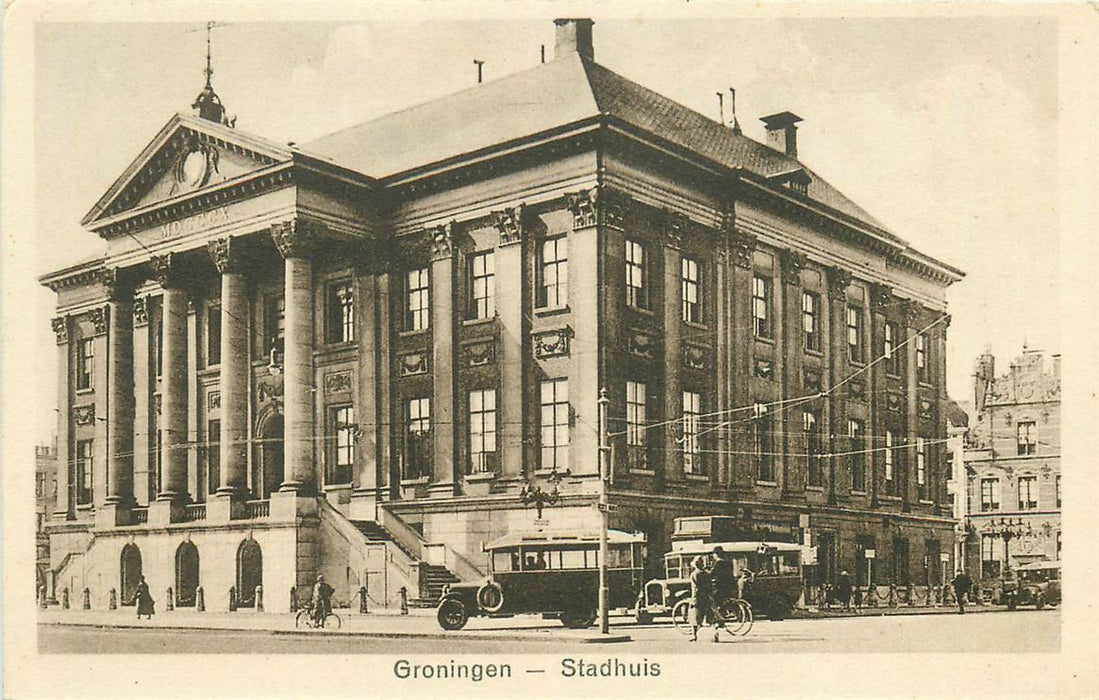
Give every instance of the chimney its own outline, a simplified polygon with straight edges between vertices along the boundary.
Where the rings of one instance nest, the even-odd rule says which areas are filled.
[[[796,123],[803,120],[789,111],[762,117],[767,133],[767,145],[792,157],[797,157]]]
[[[594,54],[592,34],[593,20],[586,18],[560,18],[553,21],[556,27],[555,48],[555,59],[560,59],[577,52],[584,58],[594,61]]]

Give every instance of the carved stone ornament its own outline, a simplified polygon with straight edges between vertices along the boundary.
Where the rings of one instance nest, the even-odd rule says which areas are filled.
[[[873,284],[870,289],[871,307],[873,311],[879,312],[883,312],[890,306],[893,301],[892,289],[890,286],[882,284]]]
[[[829,269],[828,280],[828,292],[831,299],[839,301],[845,300],[847,289],[851,282],[852,277],[850,272],[842,268],[834,267]]]
[[[645,359],[655,359],[657,346],[655,338],[651,335],[642,331],[632,330],[629,336],[628,346],[630,354]]]
[[[300,258],[309,257],[315,249],[318,239],[318,230],[316,225],[300,219],[291,220],[270,225],[270,233],[273,241],[280,254],[283,258]]]
[[[221,405],[221,398],[220,391],[212,391],[208,394],[207,401],[207,408],[211,411],[220,409]]]
[[[448,258],[453,254],[454,238],[453,239],[455,222],[452,221],[444,225],[434,227],[428,231],[431,237],[432,259],[437,260]]]
[[[242,258],[239,244],[232,235],[224,238],[211,240],[207,244],[207,251],[213,262],[221,274],[241,272]]]
[[[265,377],[258,380],[256,389],[258,401],[260,404],[270,401],[280,401],[284,394],[283,377],[280,375]]]
[[[350,392],[352,389],[352,376],[349,370],[332,372],[324,374],[324,395],[330,395],[345,392]]]
[[[727,235],[731,235],[736,233],[735,220],[736,222],[735,212],[732,205],[727,205],[720,213],[720,222],[719,224],[721,232]]]
[[[865,383],[861,380],[855,379],[848,383],[849,391],[849,395],[855,398],[863,398],[865,395]]]
[[[125,300],[130,291],[121,280],[118,268],[111,267],[101,270],[100,275],[100,281],[104,288],[105,293],[109,301],[117,302]]]
[[[533,345],[535,357],[540,359],[552,357],[565,356],[569,355],[569,342],[570,332],[568,328],[561,328],[534,334]]]
[[[782,273],[783,279],[787,284],[798,285],[801,281],[800,275],[805,268],[807,263],[807,259],[804,253],[791,249],[783,250],[782,259]]]
[[[406,377],[418,375],[427,374],[429,370],[428,359],[428,352],[419,352],[402,354],[398,356],[397,365],[397,372],[399,377]]]
[[[597,214],[596,207],[599,196],[597,187],[573,193],[566,193],[566,206],[573,215],[573,224],[575,228],[594,226],[597,221]]]
[[[56,343],[59,345],[67,343],[69,339],[69,329],[68,318],[64,316],[52,318],[51,321],[51,327],[56,336]]]
[[[680,249],[689,223],[689,218],[680,212],[674,212],[664,208],[666,245],[674,249]]]
[[[901,302],[901,307],[905,320],[906,325],[910,328],[920,330],[921,308],[919,303],[912,300],[905,300]]]
[[[944,331],[951,325],[952,319],[952,315],[946,314],[940,324]]]
[[[162,255],[155,255],[151,257],[150,262],[155,279],[161,287],[172,287],[177,286],[182,282],[181,278],[179,266],[175,263],[174,254],[170,252]]]
[[[73,406],[73,420],[76,425],[81,426],[92,425],[95,421],[95,405]]]
[[[98,336],[106,334],[108,330],[109,307],[105,306],[92,309],[89,313],[89,318],[93,324],[94,328],[94,334]]]
[[[821,392],[821,375],[819,371],[806,369],[804,372],[804,376],[803,381],[806,392]]]
[[[135,327],[147,326],[149,322],[148,307],[148,297],[136,297],[133,303],[133,315]]]
[[[683,363],[685,367],[692,369],[706,369],[708,364],[707,357],[708,353],[706,348],[693,345],[685,345],[683,349]]]
[[[469,343],[463,347],[463,356],[468,367],[480,367],[492,364],[495,360],[495,344],[492,340],[483,342]]]
[[[887,397],[887,407],[889,411],[895,412],[899,413],[902,409],[903,403],[903,397],[901,393],[897,392],[888,392]]]
[[[774,379],[774,363],[770,360],[757,358],[754,363],[754,374],[758,377],[766,379]]]
[[[743,269],[751,269],[753,264],[752,258],[758,242],[755,236],[739,232],[734,232],[731,238],[731,242],[735,265]]]
[[[499,233],[500,245],[508,245],[520,241],[522,236],[523,204],[521,206],[492,212],[493,223]]]
[[[928,419],[932,418],[933,409],[933,405],[931,401],[924,399],[920,399],[918,406],[918,416],[923,419]]]
[[[601,188],[597,205],[598,212],[604,225],[620,228],[624,228],[626,216],[629,209],[629,196],[605,188]]]

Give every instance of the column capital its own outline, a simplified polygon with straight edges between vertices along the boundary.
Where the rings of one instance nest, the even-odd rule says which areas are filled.
[[[243,255],[238,240],[231,235],[224,238],[212,240],[207,243],[207,251],[211,259],[221,274],[237,273],[242,272]]]
[[[782,276],[785,283],[793,285],[800,285],[801,281],[800,274],[805,269],[807,262],[807,258],[805,254],[799,251],[791,249],[786,249],[782,251]]]
[[[675,212],[666,208],[663,210],[664,220],[665,244],[670,248],[680,250],[682,247],[683,238],[690,222],[689,218],[685,215],[679,212]]]
[[[125,273],[119,267],[111,267],[100,270],[99,279],[105,291],[108,301],[117,303],[132,300],[133,294],[133,286],[132,282]]]
[[[453,254],[454,242],[454,237],[456,222],[452,221],[442,225],[436,226],[428,230],[431,237],[431,242],[432,260],[436,261],[448,258]]]
[[[108,326],[110,310],[108,306],[103,306],[94,308],[89,311],[89,318],[92,322],[94,326],[94,335],[97,336],[105,335],[108,330]]]
[[[837,301],[842,301],[846,299],[846,292],[851,282],[852,276],[850,272],[840,267],[831,267],[828,271],[828,294],[831,299]]]
[[[364,275],[382,274],[389,271],[393,254],[389,240],[376,240],[366,239],[360,241],[357,246],[350,253],[355,261],[355,269],[357,274]]]
[[[283,258],[301,258],[310,257],[314,252],[320,231],[318,225],[302,219],[297,218],[271,225],[270,232],[273,241],[280,254]]]
[[[905,323],[909,328],[918,329],[920,324],[920,318],[922,313],[922,309],[919,303],[913,300],[908,299],[900,301],[900,306],[905,319]]]
[[[630,201],[629,195],[607,188],[604,184],[576,192],[565,193],[566,206],[573,215],[575,228],[589,227],[598,224],[623,228]]]
[[[893,302],[893,297],[892,288],[888,285],[878,283],[871,285],[870,291],[871,307],[874,312],[884,312]]]
[[[752,258],[758,242],[757,238],[750,234],[734,229],[729,232],[732,251],[735,265],[743,269],[751,269],[753,264]]]
[[[51,319],[51,326],[56,336],[56,344],[63,345],[69,342],[69,324],[67,315],[63,315]]]
[[[133,314],[135,327],[140,327],[148,325],[149,321],[148,308],[148,298],[143,296],[134,298],[133,305]]]
[[[491,212],[493,223],[499,232],[500,246],[519,242],[523,235],[523,216],[525,205],[521,203],[519,206]]]
[[[162,288],[181,288],[185,282],[182,272],[181,266],[176,258],[174,253],[170,252],[162,255],[154,255],[150,258],[150,262],[155,279]]]

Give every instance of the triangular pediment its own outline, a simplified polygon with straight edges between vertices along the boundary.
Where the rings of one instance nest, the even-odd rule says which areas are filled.
[[[292,158],[290,149],[265,139],[249,135],[226,126],[188,115],[178,114],[173,116],[141,153],[126,169],[83,219],[81,224],[95,229],[97,222],[112,220],[130,210],[146,209],[159,202],[173,200],[193,192],[200,192]]]

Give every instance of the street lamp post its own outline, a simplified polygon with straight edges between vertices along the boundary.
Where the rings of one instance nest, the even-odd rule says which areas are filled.
[[[602,387],[598,401],[599,446],[598,451],[599,477],[599,507],[600,514],[599,561],[599,605],[600,633],[609,635],[608,587],[607,580],[608,540],[609,516],[608,493],[608,457],[609,447],[607,443],[607,409],[609,402],[606,389]]]

